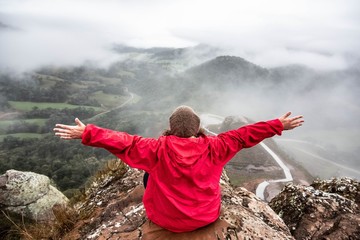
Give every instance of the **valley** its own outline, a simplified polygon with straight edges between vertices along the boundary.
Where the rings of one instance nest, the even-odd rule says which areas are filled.
[[[105,68],[93,66],[42,67],[21,75],[4,72],[0,72],[0,173],[12,168],[24,171],[34,171],[49,176],[59,188],[69,196],[85,187],[88,179],[103,163],[113,157],[101,149],[91,149],[84,147],[78,142],[60,141],[53,136],[52,129],[56,123],[72,124],[75,118],[104,127],[149,137],[158,137],[167,126],[168,116],[176,106],[183,104],[192,106],[198,113],[212,113],[213,117],[218,115],[227,117],[219,126],[219,117],[204,122],[210,132],[215,133],[238,127],[246,123],[274,118],[289,110],[305,115],[305,124],[301,129],[264,142],[270,149],[274,150],[289,168],[297,182],[307,182],[316,177],[346,176],[359,177],[358,153],[360,146],[355,134],[360,128],[357,122],[350,120],[360,115],[357,109],[360,104],[356,99],[356,92],[360,87],[357,83],[357,76],[346,71],[338,72],[318,73],[302,66],[291,66],[273,69],[266,69],[236,56],[216,56],[216,50],[205,47],[199,56],[190,49],[140,49],[116,48],[117,54],[126,56],[124,60],[116,62]],[[257,185],[266,180],[281,179],[285,176],[282,169],[275,163],[273,159],[260,144],[250,150],[244,150],[231,161],[226,168],[233,184],[246,187],[255,193]],[[336,95],[340,86],[351,86],[346,95]],[[277,183],[267,189],[280,189],[282,185]],[[322,96],[331,96],[324,102]],[[350,150],[342,146],[352,146]],[[335,132],[336,140],[331,138]],[[341,111],[335,115],[329,113]],[[285,139],[296,139],[291,142]],[[203,54],[208,50],[210,54]]]

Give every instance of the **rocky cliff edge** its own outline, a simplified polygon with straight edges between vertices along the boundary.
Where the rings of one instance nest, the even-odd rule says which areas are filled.
[[[88,185],[72,207],[57,209],[53,206],[55,220],[48,223],[42,223],[20,229],[21,235],[24,239],[62,239],[66,240],[83,239],[141,239],[145,240],[160,239],[180,240],[185,239],[217,239],[344,239],[360,239],[360,183],[354,179],[342,178],[327,180],[316,180],[309,186],[288,184],[283,189],[269,204],[261,200],[246,189],[232,186],[225,172],[223,174],[221,179],[222,195],[222,210],[221,217],[215,222],[205,227],[192,232],[184,233],[173,233],[158,227],[147,220],[142,202],[142,198],[144,191],[142,180],[143,172],[135,169],[130,169],[119,160],[109,161],[106,169],[98,173]]]
[[[122,178],[115,181],[111,180],[112,177],[101,177],[101,181],[94,184],[87,189],[86,193],[88,197],[76,206],[79,212],[90,213],[87,218],[77,223],[75,228],[66,235],[63,239],[176,239],[245,239],[293,239],[289,230],[282,220],[266,203],[262,201],[252,193],[243,188],[233,188],[230,184],[225,172],[221,178],[222,196],[222,211],[221,218],[214,223],[208,226],[189,233],[173,233],[155,226],[146,219],[145,211],[142,202],[142,198],[144,191],[142,180],[143,172],[133,169],[128,169],[124,174]]]

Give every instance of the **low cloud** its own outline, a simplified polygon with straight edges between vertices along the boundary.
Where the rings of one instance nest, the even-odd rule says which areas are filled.
[[[112,43],[120,43],[138,47],[185,47],[200,44],[207,44],[224,49],[227,54],[240,56],[265,67],[271,67],[289,64],[301,64],[324,70],[346,68],[351,60],[358,57],[360,52],[359,41],[360,37],[359,20],[360,2],[353,0],[343,1],[337,0],[329,2],[325,0],[313,1],[287,1],[283,0],[265,1],[260,0],[246,1],[225,0],[220,3],[201,0],[169,1],[161,0],[151,1],[137,0],[133,1],[67,0],[44,1],[40,0],[16,1],[0,0],[0,26],[11,26],[11,28],[0,27],[0,67],[25,70],[48,64],[64,65],[79,64],[89,60],[101,64],[106,64],[116,60],[117,56],[111,50]]]

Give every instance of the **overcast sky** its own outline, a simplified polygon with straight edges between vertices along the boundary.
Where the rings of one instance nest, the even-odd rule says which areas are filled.
[[[110,50],[112,43],[120,43],[138,47],[180,47],[193,46],[201,43],[223,48],[231,55],[239,56],[265,67],[272,67],[287,64],[304,64],[320,70],[342,69],[358,60],[360,55],[360,1],[356,0],[228,0],[214,1],[206,0],[62,0],[0,0],[0,67],[25,70],[45,64],[80,64],[87,60],[96,61],[100,64],[106,64],[117,59]]]

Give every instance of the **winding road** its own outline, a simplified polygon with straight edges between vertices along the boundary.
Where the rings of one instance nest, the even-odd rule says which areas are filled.
[[[263,182],[259,184],[256,190],[256,195],[263,200],[265,200],[264,191],[265,193],[266,188],[270,183],[281,182],[289,182],[293,180],[292,174],[291,173],[289,169],[283,162],[280,157],[271,150],[265,143],[261,142],[259,146],[262,146],[266,152],[268,152],[271,156],[283,170],[285,177],[286,178],[280,179],[263,181]],[[218,134],[213,132],[206,128],[211,124],[221,124],[225,118],[220,116],[212,114],[202,114],[200,116],[203,127],[207,132],[213,135],[217,135]],[[248,123],[248,122],[245,118],[241,118],[242,122]]]
[[[282,169],[284,173],[285,177],[286,178],[281,179],[264,181],[258,185],[257,189],[256,190],[256,195],[263,200],[265,200],[265,198],[264,193],[267,186],[272,182],[288,182],[293,181],[293,178],[291,173],[289,169],[283,162],[279,157],[279,156],[274,153],[267,145],[262,142],[260,144],[272,157],[278,164]]]

